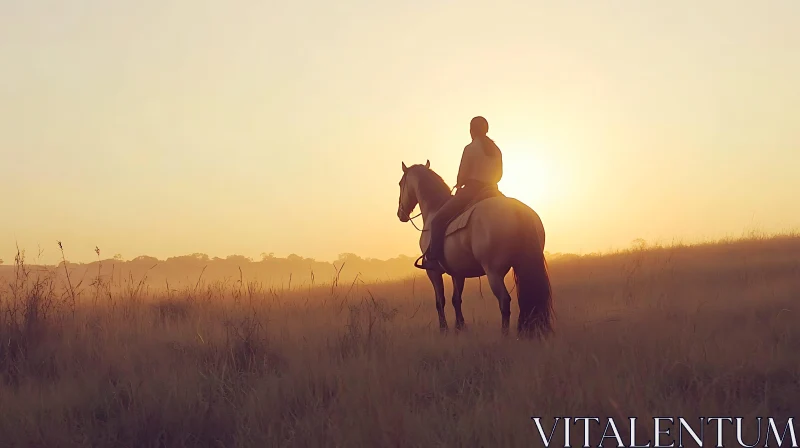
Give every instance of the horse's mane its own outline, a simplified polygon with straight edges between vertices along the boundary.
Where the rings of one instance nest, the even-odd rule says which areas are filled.
[[[434,171],[420,164],[417,169],[420,174],[418,182],[418,194],[432,200],[437,208],[447,199],[451,196],[450,189],[443,179]]]

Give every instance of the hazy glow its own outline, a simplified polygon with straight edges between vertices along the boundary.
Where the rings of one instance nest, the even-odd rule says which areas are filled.
[[[567,201],[577,188],[586,187],[579,184],[580,180],[570,175],[569,171],[564,169],[547,155],[548,151],[543,146],[528,142],[511,142],[503,147],[504,161],[504,176],[499,185],[503,193],[509,196],[517,198],[529,205],[539,207],[548,206]]]
[[[47,262],[56,260],[55,240],[63,240],[73,261],[93,259],[96,244],[108,255],[165,257],[202,251],[212,256],[296,253],[325,260],[347,251],[380,258],[417,253],[417,231],[395,218],[401,162],[424,163],[426,159],[452,186],[472,115],[485,115],[506,162],[502,191],[526,201],[540,213],[548,230],[548,251],[590,252],[628,245],[634,238],[658,239],[716,237],[758,227],[770,231],[800,226],[798,159],[800,136],[800,1],[785,0],[765,2],[687,1],[546,2],[542,1],[454,2],[363,0],[340,2],[301,0],[291,2],[156,0],[128,1],[0,0],[0,187],[3,193],[0,233],[0,259],[12,259],[15,241],[32,252],[41,244]]]

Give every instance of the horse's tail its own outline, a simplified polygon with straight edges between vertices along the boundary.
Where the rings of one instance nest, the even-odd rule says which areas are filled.
[[[518,214],[522,239],[518,252],[512,264],[516,286],[519,309],[520,310],[518,328],[523,335],[540,336],[546,336],[553,332],[553,319],[554,315],[551,285],[543,249],[539,239],[534,214],[523,206]]]

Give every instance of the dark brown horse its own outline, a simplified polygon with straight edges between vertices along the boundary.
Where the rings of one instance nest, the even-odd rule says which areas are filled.
[[[549,334],[552,330],[553,311],[551,287],[544,254],[545,234],[542,222],[537,213],[518,200],[501,195],[480,201],[474,205],[467,224],[458,230],[450,229],[444,243],[444,261],[453,282],[453,304],[456,315],[456,329],[462,329],[465,325],[461,307],[461,298],[465,279],[486,275],[491,289],[498,300],[502,319],[502,334],[508,334],[511,309],[511,297],[504,283],[505,276],[513,267],[519,308],[518,335],[524,337]],[[401,222],[409,222],[411,212],[418,204],[425,226],[450,195],[450,190],[441,177],[431,170],[429,161],[424,165],[403,166],[403,175],[400,181],[400,195],[397,215]],[[443,277],[444,269],[426,271],[435,291],[440,327],[443,331],[447,329]],[[419,248],[424,252],[429,244],[430,233],[423,227]]]

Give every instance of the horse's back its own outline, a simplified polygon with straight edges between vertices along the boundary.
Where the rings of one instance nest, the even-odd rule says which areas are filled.
[[[510,216],[517,216],[527,214],[532,214],[536,219],[540,221],[539,215],[529,206],[523,202],[515,198],[506,196],[497,196],[485,199],[477,203],[472,206],[472,214],[478,214],[502,217],[506,218]]]
[[[475,224],[476,236],[482,236],[495,240],[515,236],[526,231],[531,222],[535,227],[543,248],[545,237],[544,226],[538,213],[529,206],[516,198],[505,196],[498,196],[486,199],[474,205],[470,218],[471,224]]]
[[[444,244],[445,255],[449,266],[466,277],[476,277],[485,274],[483,267],[486,263],[497,265],[510,264],[512,258],[530,231],[530,225],[536,226],[536,233],[540,235],[540,243],[543,248],[543,228],[537,213],[517,199],[503,196],[495,196],[480,201],[470,206],[455,219],[448,227]],[[424,252],[429,244],[430,232],[423,232],[420,241],[420,247]]]

